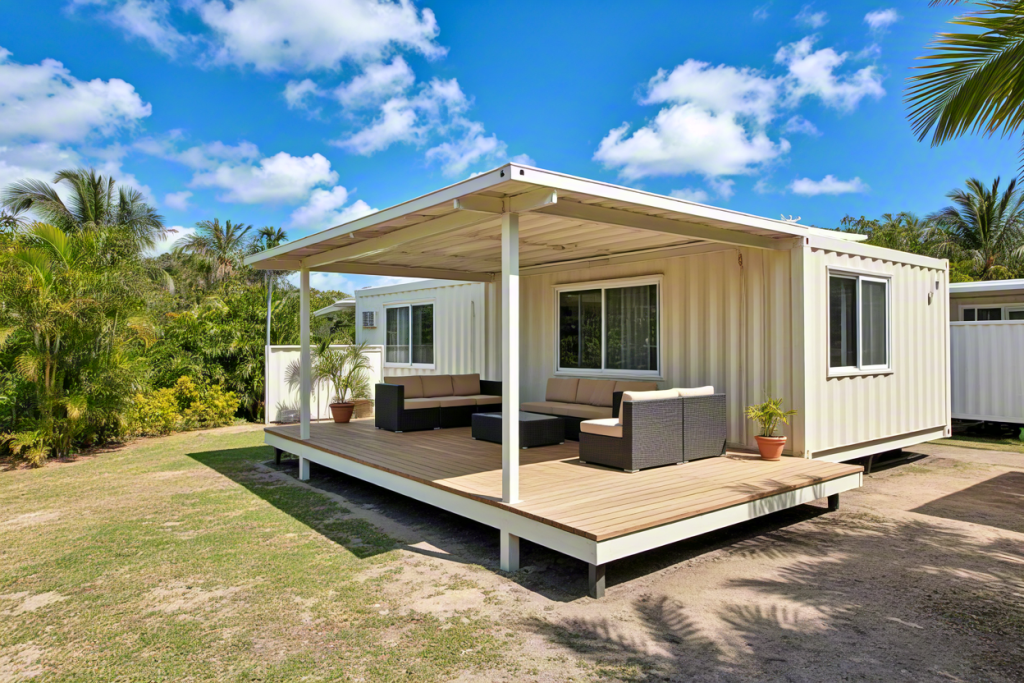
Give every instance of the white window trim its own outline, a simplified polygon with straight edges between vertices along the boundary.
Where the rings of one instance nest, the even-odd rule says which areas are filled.
[[[826,356],[827,378],[880,375],[893,373],[891,336],[892,332],[892,276],[884,273],[834,268],[828,268],[826,280],[825,312],[826,322]],[[857,282],[857,295],[856,310],[857,366],[831,367],[831,337],[830,290],[832,277],[852,279]],[[883,365],[863,365],[862,304],[861,285],[862,281],[879,282],[886,284],[886,355],[887,363]]]
[[[437,347],[437,327],[436,323],[437,311],[436,301],[432,299],[417,300],[388,303],[383,306],[384,319],[383,324],[384,333],[383,344],[383,368],[406,368],[432,370],[436,369]],[[432,305],[432,328],[434,336],[433,342],[435,362],[430,364],[402,363],[387,362],[387,311],[390,309],[409,308],[409,340],[410,360],[412,356],[412,316],[411,307],[419,305]]]
[[[662,323],[663,311],[663,275],[659,275],[569,283],[553,286],[554,312],[554,350],[553,371],[555,376],[655,380],[663,380],[664,327]],[[657,285],[657,334],[658,351],[657,355],[658,371],[630,370],[612,370],[604,369],[606,362],[606,347],[604,341],[606,331],[605,298],[603,289],[642,286],[651,284]],[[580,291],[592,289],[601,289],[602,320],[601,369],[586,369],[560,368],[560,336],[559,299],[562,292]]]
[[[970,324],[974,323],[1009,322],[1008,315],[1010,311],[1024,311],[1024,303],[1013,303],[1011,304],[961,304],[959,307],[959,320],[955,322],[964,322]],[[1001,321],[964,321],[964,311],[968,309],[983,309],[996,308],[1001,309]],[[1020,321],[1011,321],[1015,323]]]

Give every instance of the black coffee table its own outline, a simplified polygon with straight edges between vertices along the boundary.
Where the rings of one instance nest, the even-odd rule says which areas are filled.
[[[559,417],[525,412],[519,412],[519,432],[520,448],[524,449],[564,443],[565,426],[563,420]],[[472,438],[502,444],[502,413],[477,413],[472,415]]]

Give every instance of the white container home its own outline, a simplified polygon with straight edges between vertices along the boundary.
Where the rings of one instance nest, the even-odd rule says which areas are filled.
[[[948,263],[940,260],[861,244],[855,236],[750,215],[511,163],[435,192],[246,259],[255,268],[300,270],[303,293],[311,271],[443,279],[483,284],[482,307],[473,326],[483,337],[472,371],[502,383],[503,443],[490,451],[456,429],[414,434],[373,433],[354,439],[360,425],[308,425],[267,430],[266,443],[300,456],[300,477],[308,476],[310,461],[337,469],[500,529],[503,569],[517,566],[520,536],[586,561],[591,567],[591,594],[603,591],[603,567],[608,561],[860,485],[861,468],[837,463],[950,435]],[[744,418],[744,407],[774,395],[799,412],[788,428],[785,468],[799,467],[792,481],[737,452],[680,467],[625,474],[579,464],[573,446],[531,449],[521,462],[516,425],[521,402],[544,400],[547,380],[554,376],[655,381],[661,388],[713,386],[727,397],[728,447],[755,449],[755,430]],[[694,479],[727,461],[738,464],[727,482],[715,484],[715,503],[686,497]],[[411,362],[407,372],[432,372]],[[308,293],[301,327],[308,326]]]

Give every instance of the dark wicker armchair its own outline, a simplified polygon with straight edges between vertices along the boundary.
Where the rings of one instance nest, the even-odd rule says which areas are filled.
[[[375,427],[390,431],[399,432],[434,429],[440,427],[440,408],[437,401],[429,401],[425,399],[405,399],[405,385],[378,383],[375,387]],[[407,403],[422,402],[424,406],[413,409],[407,409]]]

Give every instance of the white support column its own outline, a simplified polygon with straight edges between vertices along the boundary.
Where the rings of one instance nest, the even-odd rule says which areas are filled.
[[[519,502],[519,322],[519,214],[506,212],[502,216],[501,242],[502,246],[502,392],[502,501],[510,504]]]
[[[300,415],[300,438],[305,441],[310,438],[311,404],[311,371],[310,328],[310,273],[308,269],[301,269],[300,274]]]
[[[299,475],[298,477],[300,481],[308,481],[310,478],[310,461],[305,458],[300,456],[299,461]]]
[[[520,562],[520,538],[503,529],[500,532],[500,570],[508,572],[515,572],[519,570]]]

